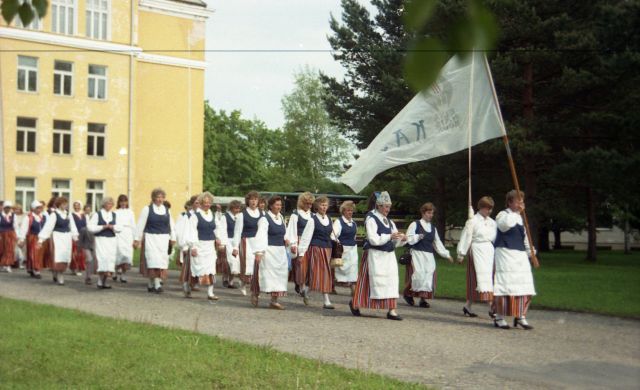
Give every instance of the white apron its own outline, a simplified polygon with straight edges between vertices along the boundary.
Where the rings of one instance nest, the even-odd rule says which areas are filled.
[[[226,245],[225,250],[226,250],[226,254],[227,262],[229,266],[229,271],[231,275],[239,275],[240,273],[240,263],[239,256],[233,256],[233,249],[232,245]]]
[[[211,240],[206,241],[199,241],[194,245],[197,250],[197,256],[191,256],[190,267],[192,276],[197,277],[211,275],[216,275],[216,266],[217,256],[215,248],[215,241]]]
[[[116,237],[117,241],[117,246],[116,265],[125,264],[132,264],[133,254],[133,232],[131,228],[125,227],[121,232],[117,233]]]
[[[343,253],[342,257],[343,261],[343,266],[335,269],[335,275],[337,282],[341,282],[345,283],[350,282],[356,282],[358,273],[358,255],[357,246],[343,246]]]
[[[98,263],[97,272],[108,272],[113,273],[115,272],[117,249],[117,241],[116,237],[107,237],[95,236],[95,250],[97,262]]]
[[[436,262],[433,254],[425,251],[411,250],[413,272],[411,280],[411,290],[415,292],[433,292],[433,279],[436,268]]]
[[[169,259],[168,249],[170,238],[170,234],[154,234],[144,233],[144,241],[145,257],[148,269],[168,269]]]
[[[72,254],[72,232],[62,232],[52,231],[52,238],[54,246],[54,255],[53,259],[55,263],[64,263],[69,264],[71,260]]]
[[[476,282],[477,286],[476,291],[481,292],[493,292],[493,274],[495,249],[492,242],[472,242],[471,249],[473,259],[473,263],[476,275]]]
[[[533,280],[530,263],[526,252],[502,247],[495,248],[495,264],[496,270],[494,280],[494,296],[513,296],[536,295]]]
[[[246,260],[245,265],[246,263],[245,275],[249,276],[253,275],[254,264],[255,260],[255,252],[251,245],[254,240],[255,240],[255,236],[250,238],[246,238],[246,254],[245,258]],[[242,250],[242,245],[240,245],[240,250]]]
[[[397,260],[394,252],[387,252],[374,249],[368,249],[368,268],[370,287],[370,299],[378,299],[399,298],[399,280]]]
[[[259,280],[260,290],[263,292],[278,292],[287,291],[289,270],[288,269],[288,259],[285,246],[268,246],[265,252],[265,254],[259,265]]]

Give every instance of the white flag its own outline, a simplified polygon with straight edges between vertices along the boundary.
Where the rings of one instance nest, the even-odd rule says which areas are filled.
[[[493,138],[502,137],[504,133],[500,114],[493,95],[493,86],[490,80],[488,67],[482,53],[474,53],[464,61],[460,61],[458,56],[454,56],[443,68],[436,82],[428,89],[415,96],[376,137],[339,181],[346,184],[356,192],[360,191],[379,173],[396,166],[429,159],[453,153]]]

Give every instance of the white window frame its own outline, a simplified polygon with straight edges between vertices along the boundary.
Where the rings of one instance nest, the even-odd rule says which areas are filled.
[[[54,95],[60,96],[73,97],[74,93],[73,82],[74,66],[74,62],[59,60],[54,60],[54,79],[53,83]],[[71,71],[63,70],[59,70],[55,68],[58,63],[62,63],[71,65]],[[56,86],[56,81],[57,77],[59,80],[59,92],[55,92]],[[64,93],[67,82],[69,83],[69,94]]]
[[[111,40],[111,0],[85,0],[85,35],[89,38],[99,40]],[[97,14],[98,20],[97,36],[96,37],[95,18]],[[106,9],[102,7],[102,3],[106,3]]]
[[[91,204],[92,212],[96,212],[100,210],[101,206],[100,204],[104,198],[106,193],[106,180],[87,180],[86,185],[86,189],[85,204]],[[90,183],[100,183],[101,187],[100,189],[90,188]]]
[[[31,30],[41,30],[42,28],[42,24],[40,18],[39,18],[37,13],[33,6],[31,6],[34,16],[32,20],[29,24],[25,26],[22,22],[22,21],[18,15],[15,16],[16,23],[15,24],[16,27],[23,28]],[[31,5],[32,4],[32,0],[25,0],[23,1]]]
[[[87,156],[94,157],[102,158],[106,157],[106,135],[107,125],[100,123],[87,123]],[[103,143],[102,148],[103,152],[102,156],[97,154],[98,148],[98,139],[103,139]],[[91,125],[103,126],[103,132],[91,131]],[[93,154],[89,154],[89,148],[91,144],[93,148]]]
[[[25,117],[17,117],[16,122],[16,151],[20,153],[37,153],[37,118]],[[29,127],[19,124],[21,119],[30,120],[34,120],[34,127]],[[33,150],[29,150],[29,136],[32,132],[33,136]],[[19,150],[18,145],[18,140],[22,137],[23,149],[25,150]]]
[[[26,56],[18,55],[17,62],[17,82],[16,87],[18,91],[30,93],[38,93],[38,64],[39,62],[37,57]],[[27,65],[21,65],[20,62],[21,58],[30,59],[35,60],[36,64],[35,66]],[[20,79],[20,71],[24,71],[24,83],[25,89],[20,89],[19,85]],[[33,90],[30,90],[31,85],[29,81],[31,73],[35,73],[35,85]]]
[[[24,210],[29,210],[31,204],[36,198],[36,194],[37,182],[36,178],[30,177],[16,177],[15,182],[15,200],[17,204],[21,198],[20,202]],[[33,186],[31,187],[23,186],[18,184],[19,180],[33,180]],[[29,197],[29,193],[31,193],[31,197]],[[20,192],[20,196],[18,195]]]
[[[71,204],[71,197],[72,183],[71,179],[52,179],[51,186],[51,197],[65,197]],[[65,187],[56,187],[56,184],[60,184],[65,183],[68,185]]]
[[[53,155],[72,155],[72,148],[73,142],[72,132],[73,124],[71,121],[61,120],[54,120],[53,125],[52,150]],[[69,129],[64,128],[56,127],[56,122],[65,122],[69,123]],[[69,152],[67,153],[64,152],[64,141],[68,136],[69,148]],[[58,142],[58,146],[56,144],[55,135],[59,135]],[[56,146],[58,147],[58,152],[55,151]]]
[[[87,89],[88,97],[92,99],[101,100],[107,100],[108,92],[108,67],[103,65],[88,64],[88,80]],[[91,67],[100,67],[104,69],[104,75],[102,75],[91,73]],[[103,98],[101,98],[98,93],[100,88],[100,83],[102,82],[104,86]],[[93,93],[92,95],[91,84],[93,81]]]
[[[77,7],[76,0],[52,0],[50,5],[52,17],[51,22],[51,32],[68,35],[75,35],[77,28]]]

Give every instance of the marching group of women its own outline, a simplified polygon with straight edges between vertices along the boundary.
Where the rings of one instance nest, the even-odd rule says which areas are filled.
[[[133,264],[133,248],[140,248],[140,270],[148,279],[149,293],[161,293],[167,276],[171,254],[175,246],[182,269],[180,275],[184,296],[190,298],[193,292],[205,287],[209,301],[219,300],[214,292],[215,276],[222,276],[222,287],[238,289],[242,295],[250,295],[252,305],[258,307],[261,292],[270,297],[269,308],[284,310],[278,299],[287,294],[289,280],[295,282],[295,291],[308,306],[312,292],[322,293],[323,309],[334,310],[330,297],[336,286],[350,287],[351,291],[350,312],[359,317],[361,309],[385,309],[389,320],[403,320],[396,311],[399,292],[398,262],[395,252],[397,247],[408,246],[405,256],[406,273],[403,297],[408,305],[428,308],[436,287],[436,263],[433,253],[454,262],[431,222],[436,210],[432,203],[426,203],[420,208],[421,218],[411,223],[405,233],[401,233],[389,216],[392,202],[387,192],[375,192],[370,199],[364,223],[365,235],[362,257],[359,263],[356,238],[358,227],[353,217],[355,204],[349,200],[340,205],[340,216],[333,221],[327,214],[329,200],[325,197],[316,198],[309,192],[300,194],[296,208],[286,223],[282,214],[283,200],[278,195],[264,201],[255,190],[246,195],[244,209],[239,201],[232,201],[224,214],[211,193],[205,192],[190,199],[174,225],[169,206],[163,189],[154,189],[151,195],[151,203],[143,208],[136,223],[126,195],[120,195],[115,203],[112,197],[105,197],[97,213],[75,201],[70,212],[68,199],[60,196],[49,201],[46,214],[42,202],[34,201],[27,215],[7,201],[3,202],[0,223],[0,268],[11,273],[11,267],[24,261],[28,274],[40,280],[43,268],[51,269],[55,283],[63,286],[65,270],[85,276],[85,284],[92,284],[92,274],[98,273],[97,285],[98,289],[111,289],[110,280],[127,282],[126,273]],[[527,310],[535,291],[528,257],[530,252],[521,214],[524,209],[524,193],[513,190],[506,194],[506,209],[498,214],[495,221],[490,217],[495,202],[489,197],[480,198],[477,213],[466,222],[457,249],[457,261],[462,262],[467,254],[467,301],[462,309],[465,316],[478,317],[471,309],[474,302],[487,302],[496,328],[509,329],[505,316],[513,316],[513,327],[533,328],[526,321]],[[342,262],[332,262],[332,249],[337,241],[343,247]]]

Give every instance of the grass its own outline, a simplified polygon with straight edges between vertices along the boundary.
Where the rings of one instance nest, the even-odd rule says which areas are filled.
[[[637,298],[640,294],[640,253],[626,255],[619,251],[603,251],[598,253],[598,263],[589,263],[585,261],[586,253],[581,251],[561,250],[540,254],[540,268],[533,270],[537,295],[533,298],[532,307],[552,309],[589,312],[626,317],[640,318],[640,302]],[[436,296],[466,300],[466,264],[451,264],[437,256],[437,283]],[[401,286],[403,286],[405,273],[404,266],[399,266]],[[397,255],[403,254],[404,249],[398,249]]]
[[[276,351],[268,347],[258,347],[186,331],[101,317],[67,309],[0,298],[0,327],[4,330],[0,342],[0,388],[83,388],[87,387],[118,388],[311,388],[356,388],[369,389],[424,388],[417,384],[405,383],[386,377],[341,367]]]

